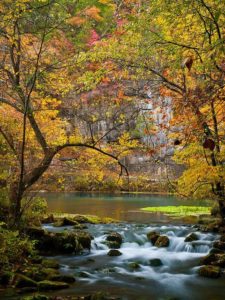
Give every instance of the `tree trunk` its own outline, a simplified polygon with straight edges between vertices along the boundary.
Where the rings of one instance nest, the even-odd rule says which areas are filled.
[[[225,199],[219,199],[218,202],[219,208],[219,212],[221,220],[221,225],[224,226],[225,226]]]
[[[10,203],[9,204],[9,223],[8,221],[9,227],[18,227],[20,222],[21,214],[21,203],[23,195],[23,189],[19,189],[18,186],[19,186],[18,182],[13,182],[10,187],[9,198]]]

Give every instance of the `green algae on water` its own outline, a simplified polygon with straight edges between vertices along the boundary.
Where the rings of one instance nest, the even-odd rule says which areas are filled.
[[[195,215],[210,214],[211,208],[212,207],[193,206],[160,206],[156,207],[149,207],[141,208],[141,210],[154,213],[158,212],[163,213],[166,215],[177,217],[180,216],[190,216]]]

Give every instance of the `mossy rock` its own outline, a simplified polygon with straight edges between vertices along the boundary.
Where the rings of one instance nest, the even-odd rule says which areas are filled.
[[[184,241],[186,242],[190,242],[195,241],[199,239],[196,233],[192,233],[187,236],[186,237]]]
[[[211,266],[211,265],[209,266],[202,266],[198,271],[199,276],[210,278],[217,278],[221,276],[221,272],[220,268],[216,266]]]
[[[73,226],[73,229],[78,230],[83,230],[88,228],[87,225],[83,224],[81,224],[77,223],[77,224]]]
[[[42,219],[41,222],[44,224],[54,223],[55,221],[54,215],[52,214],[51,214],[47,216]]]
[[[52,259],[43,259],[42,264],[45,268],[48,268],[59,269],[60,265],[59,264],[56,260]]]
[[[92,295],[89,295],[84,297],[84,300],[105,300],[112,299],[110,296],[110,298],[105,294],[101,292],[98,292]]]
[[[30,261],[32,261],[30,262],[34,264],[38,264],[42,263],[43,258],[42,257],[37,255],[37,256],[32,257]]]
[[[148,240],[151,241],[151,242],[154,246],[157,240],[160,236],[161,235],[157,232],[153,231],[149,232],[148,231],[147,236]]]
[[[119,256],[123,254],[118,250],[116,249],[111,249],[107,254],[109,256]]]
[[[213,248],[210,250],[210,254],[222,254],[225,252],[223,250],[215,248]]]
[[[50,298],[45,295],[35,294],[37,295],[23,297],[21,300],[47,300]]]
[[[38,283],[38,287],[40,291],[49,290],[57,290],[64,289],[69,287],[69,284],[64,282],[59,282],[47,280],[43,280],[45,281],[42,281]]]
[[[168,237],[166,236],[159,236],[155,243],[155,246],[158,247],[168,247],[170,242]]]
[[[28,234],[31,238],[39,240],[39,239],[44,237],[47,233],[45,230],[40,227],[28,227],[26,230],[26,234]]]
[[[217,259],[217,255],[213,253],[209,254],[201,259],[200,264],[205,265],[209,265],[216,261]]]
[[[90,218],[87,217],[82,215],[77,215],[73,217],[73,220],[77,222],[78,223],[82,224],[87,223],[93,223],[93,224],[95,223],[91,221]]]
[[[2,271],[0,274],[0,285],[7,286],[10,282],[12,279],[14,275],[13,272],[7,271]]]
[[[57,275],[58,274],[58,270],[57,269],[49,268],[45,268],[41,265],[37,265],[39,266],[31,266],[24,271],[23,272],[24,275],[34,280],[35,281],[42,281],[51,276]]]
[[[106,245],[111,249],[119,249],[121,245],[121,244],[115,241],[106,241]]]
[[[43,255],[47,255],[68,254],[74,253],[76,254],[81,253],[83,249],[87,249],[90,250],[92,237],[89,233],[82,231],[65,231],[67,232],[47,233],[43,236],[43,237],[39,239],[36,247]]]
[[[75,280],[74,276],[70,275],[52,275],[54,276],[50,276],[49,279],[51,281],[56,281],[70,283],[74,283],[75,281]]]
[[[15,286],[16,288],[33,287],[37,287],[37,282],[28,277],[24,275],[18,274],[16,277]]]
[[[121,234],[120,234],[116,232],[111,232],[106,238],[107,241],[112,242],[116,242],[120,244],[122,243],[122,238]]]
[[[221,250],[225,251],[225,242],[217,241],[215,241],[213,245],[213,247],[214,247]]]
[[[158,267],[163,265],[162,261],[160,259],[156,258],[155,259],[151,259],[149,260],[150,266],[154,267]]]
[[[53,224],[55,227],[70,226],[78,225],[79,223],[75,220],[65,217],[61,219],[59,219]]]
[[[135,270],[141,269],[140,268],[140,264],[136,262],[130,262],[132,263],[128,263],[130,264],[128,265],[130,269]]]

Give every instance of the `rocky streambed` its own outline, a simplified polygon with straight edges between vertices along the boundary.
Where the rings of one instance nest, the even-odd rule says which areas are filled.
[[[38,248],[45,257],[35,263],[38,271],[31,273],[25,273],[21,276],[29,277],[32,281],[31,285],[24,284],[25,277],[20,277],[15,286],[30,296],[37,292],[43,292],[46,296],[58,299],[76,297],[83,295],[85,299],[138,299],[149,300],[178,299],[187,300],[191,299],[200,300],[224,300],[225,286],[224,268],[225,264],[225,237],[215,233],[200,231],[197,226],[177,225],[157,225],[126,223],[96,224],[86,224],[84,220],[69,221],[65,218],[61,223],[44,224],[42,229],[30,231],[29,234],[39,241]],[[96,293],[100,291],[104,294],[110,294],[109,298]],[[5,295],[0,299],[13,299]]]

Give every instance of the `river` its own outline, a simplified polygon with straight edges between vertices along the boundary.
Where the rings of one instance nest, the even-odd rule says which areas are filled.
[[[115,224],[88,224],[86,229],[93,237],[91,250],[79,255],[66,255],[52,257],[60,262],[60,271],[64,274],[74,275],[77,281],[67,289],[46,294],[53,296],[87,295],[99,291],[108,292],[112,295],[124,300],[223,300],[225,293],[225,278],[213,279],[202,278],[197,275],[201,258],[207,255],[212,247],[213,243],[219,236],[213,233],[198,232],[195,226],[176,223],[168,217],[161,214],[153,214],[141,212],[140,208],[148,206],[191,205],[209,205],[209,202],[182,200],[174,196],[139,194],[109,194],[87,193],[48,193],[43,195],[47,200],[49,212],[88,214],[96,215],[102,217],[112,217],[120,221]],[[109,249],[105,242],[107,235],[112,231],[119,232],[124,239],[120,249],[122,255],[114,258],[107,255]],[[169,237],[170,243],[168,248],[157,248],[148,241],[146,234],[151,231],[157,231]],[[62,227],[55,227],[51,224],[45,224],[44,228],[49,231],[73,230],[72,226]],[[197,234],[199,240],[191,242],[185,242],[185,237],[193,232]],[[137,264],[135,268],[131,267],[133,263]],[[2,299],[13,299],[7,296]]]
[[[72,213],[96,215],[100,217],[111,217],[118,220],[132,222],[167,222],[171,220],[170,218],[162,214],[151,214],[141,211],[140,208],[151,206],[185,205],[196,206],[207,206],[211,203],[202,200],[196,201],[197,200],[182,199],[178,197],[165,195],[137,194],[132,194],[126,193],[122,194],[98,193],[44,193],[42,194],[47,200],[49,212],[55,212]]]

